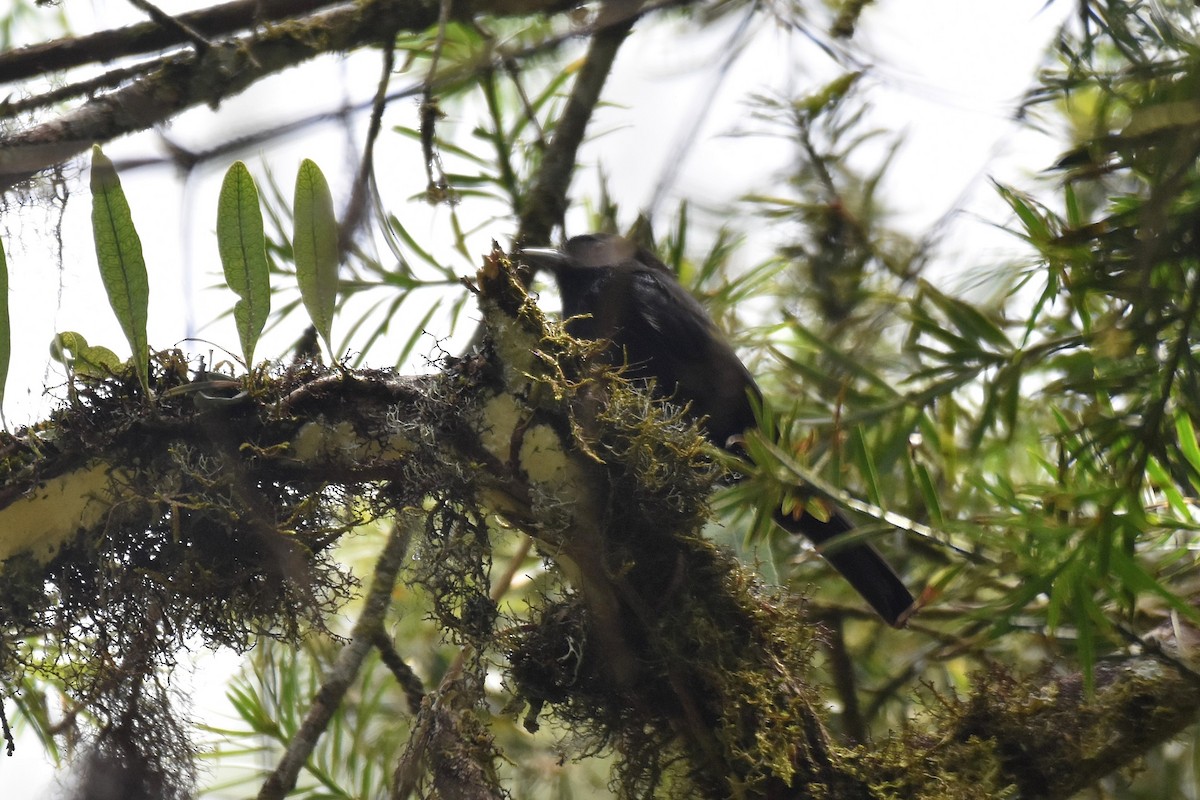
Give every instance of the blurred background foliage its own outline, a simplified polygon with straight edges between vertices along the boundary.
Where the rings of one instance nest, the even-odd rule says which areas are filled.
[[[1063,136],[1062,158],[1053,164],[1027,164],[1035,174],[1023,186],[995,185],[1012,214],[1002,224],[1021,251],[1008,262],[942,263],[940,229],[916,239],[893,224],[895,213],[921,201],[921,191],[880,193],[899,135],[867,115],[848,32],[870,3],[762,4],[752,12],[827,39],[844,75],[796,96],[758,96],[752,109],[761,133],[792,144],[775,186],[737,202],[781,246],[754,264],[741,256],[756,227],[697,228],[685,203],[664,222],[638,228],[732,337],[766,390],[770,416],[813,479],[838,487],[865,504],[864,534],[878,537],[928,605],[904,633],[882,629],[822,562],[791,538],[773,536],[753,511],[789,464],[764,464],[756,481],[722,491],[713,533],[774,579],[807,595],[812,616],[828,627],[824,682],[839,731],[857,741],[880,736],[920,710],[923,689],[966,690],[988,664],[1083,666],[1119,655],[1171,613],[1197,620],[1197,497],[1200,492],[1200,379],[1196,347],[1200,310],[1200,37],[1193,3],[1076,0],[1046,69],[1034,77],[1018,113],[1026,123]],[[396,363],[407,363],[427,330],[446,337],[472,322],[470,296],[457,282],[476,260],[465,237],[479,230],[511,231],[530,194],[578,64],[549,44],[563,26],[540,18],[447,27],[436,66],[429,64],[436,32],[403,36],[395,45],[400,72],[435,69],[438,111],[452,110],[459,124],[393,129],[381,135],[420,143],[429,158],[426,198],[450,209],[459,259],[449,265],[373,193],[372,232],[352,239],[342,277],[341,334],[355,347],[351,363],[371,364],[379,341],[401,342]],[[240,797],[253,790],[289,738],[339,643],[316,637],[298,654],[263,640],[231,684],[232,723],[210,727],[212,797]],[[410,719],[403,690],[374,653],[304,773],[299,797],[382,798]],[[488,711],[513,797],[594,797],[608,782],[606,758],[579,759],[546,714],[540,732],[529,734],[506,703],[498,654],[487,654]],[[1144,756],[1140,769],[1108,778],[1086,795],[1105,798],[1200,797],[1196,729]],[[390,630],[397,648],[427,687],[437,684],[460,654],[434,627],[420,586],[398,585]],[[496,527],[493,571],[516,573],[500,604],[518,618],[520,609],[558,587],[516,534]],[[628,231],[640,210],[619,204],[602,183],[597,195],[575,199],[590,211],[589,228]],[[286,205],[276,191],[268,207],[275,232],[269,253],[279,273],[292,271]],[[342,543],[343,556],[364,575],[383,538],[370,528]],[[677,10],[697,32],[722,15],[751,13],[744,3],[723,2]],[[41,688],[26,694],[23,716],[50,740],[53,697]],[[530,55],[498,69],[480,66],[498,38]],[[33,12],[20,2],[0,26],[0,36]],[[296,310],[298,298],[277,299],[277,323]],[[549,285],[534,286],[552,304]]]

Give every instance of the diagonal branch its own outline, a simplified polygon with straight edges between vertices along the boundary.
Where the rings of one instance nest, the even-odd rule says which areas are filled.
[[[437,4],[411,0],[372,0],[360,6],[345,7],[312,15],[302,24],[275,27],[259,35],[247,36],[197,55],[185,54],[164,59],[162,67],[135,83],[95,99],[57,119],[0,139],[0,190],[81,153],[92,144],[158,125],[187,108],[214,103],[242,91],[262,78],[323,53],[353,49],[379,40],[397,30],[420,30],[437,20]]]
[[[1089,693],[1082,673],[1068,673],[1045,680],[1018,679],[993,669],[963,708],[963,714],[946,738],[959,742],[983,741],[993,748],[1003,779],[1018,787],[1018,797],[1048,800],[1073,797],[1097,781],[1141,757],[1149,749],[1171,739],[1200,717],[1200,682],[1192,666],[1172,654],[1179,653],[1194,662],[1195,644],[1200,634],[1185,621],[1168,621],[1146,636],[1147,650],[1157,645],[1161,651],[1095,665],[1095,690]]]
[[[0,83],[14,82],[46,74],[135,55],[159,51],[185,43],[187,39],[181,27],[168,28],[154,22],[144,22],[130,26],[36,44],[0,54]],[[178,15],[174,18],[178,23],[211,39],[228,36],[256,25],[266,24],[313,12],[323,7],[339,5],[342,0],[236,0],[208,8]]]
[[[551,230],[561,223],[567,207],[567,193],[575,166],[577,153],[605,82],[612,68],[619,47],[631,29],[636,17],[630,16],[598,31],[593,38],[584,63],[574,84],[569,100],[557,124],[537,179],[527,199],[526,207],[521,210],[519,229],[515,241],[522,245],[549,245]]]
[[[366,0],[357,4],[345,4],[309,15],[288,25],[276,25],[229,40],[199,53],[176,53],[154,61],[150,71],[132,83],[91,100],[61,117],[0,139],[0,192],[40,172],[75,156],[94,144],[161,124],[184,110],[201,105],[215,105],[265,77],[325,53],[339,52],[385,41],[399,31],[422,31],[437,22],[440,5],[436,0]],[[77,55],[109,39],[64,40],[56,45],[57,52],[75,54],[75,61],[47,54],[51,51],[25,52],[17,62],[0,60],[0,81],[12,80],[36,67],[42,70],[95,60],[99,55]],[[531,0],[518,8],[497,8],[496,13],[531,13],[552,11],[559,0]],[[304,8],[298,0],[273,0],[278,12]],[[240,21],[238,4],[229,4],[228,19]],[[203,33],[209,29],[186,16],[180,18]],[[107,32],[96,36],[117,36],[118,32]]]
[[[164,28],[173,29],[187,41],[191,42],[198,52],[212,47],[213,43],[206,38],[203,34],[183,21],[171,16],[147,0],[129,0],[130,3],[140,10],[146,12],[157,25]]]
[[[382,631],[383,622],[391,601],[393,588],[407,553],[411,527],[397,523],[392,529],[384,549],[375,565],[375,570],[362,612],[353,629],[350,642],[340,653],[314,698],[309,712],[276,768],[263,784],[258,795],[259,800],[274,800],[283,798],[295,787],[299,771],[308,759],[358,673],[364,660]]]

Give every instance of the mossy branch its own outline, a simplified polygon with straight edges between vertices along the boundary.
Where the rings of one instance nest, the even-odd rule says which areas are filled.
[[[973,698],[938,700],[928,718],[873,748],[840,746],[823,728],[818,692],[807,681],[816,630],[795,598],[772,592],[701,535],[715,472],[696,427],[590,363],[591,350],[547,322],[523,290],[504,254],[495,252],[475,279],[489,341],[482,353],[450,363],[439,375],[405,379],[385,372],[328,372],[308,367],[254,375],[231,404],[192,400],[183,356],[159,353],[151,376],[159,404],[148,407],[133,375],[76,386],[76,405],[60,410],[36,439],[7,439],[0,502],[0,613],[5,635],[0,651],[0,673],[7,682],[40,665],[19,643],[35,635],[79,669],[63,674],[79,701],[121,711],[114,690],[145,677],[197,634],[210,643],[242,648],[264,627],[289,642],[345,600],[347,579],[325,553],[352,524],[347,507],[364,516],[394,515],[404,508],[429,507],[425,547],[439,547],[423,576],[443,625],[474,651],[504,654],[529,727],[551,712],[586,744],[615,748],[622,792],[640,797],[668,785],[697,797],[791,798],[1064,797],[1173,734],[1198,716],[1200,693],[1193,675],[1173,659],[1148,655],[1096,669],[1096,695],[1086,696],[1079,675],[1021,679],[995,672]],[[497,514],[531,535],[572,587],[548,598],[519,625],[500,628],[478,559],[487,557],[488,519]],[[439,717],[424,717],[431,737],[467,723],[466,712]],[[350,660],[377,638],[367,623],[348,651]],[[110,656],[133,649],[143,653],[132,676],[127,662]],[[476,789],[493,792],[486,764],[478,762]]]

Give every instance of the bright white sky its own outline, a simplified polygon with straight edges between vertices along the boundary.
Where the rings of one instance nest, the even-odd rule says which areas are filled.
[[[987,178],[1023,186],[1061,150],[1055,141],[1018,128],[1011,114],[1072,3],[1037,0],[879,0],[865,15],[856,40],[874,66],[868,77],[874,124],[906,136],[885,190],[901,225],[918,235],[952,209],[960,208],[943,262],[989,266],[1016,245],[986,223],[1008,219]],[[713,76],[727,50],[732,24],[701,39],[681,35],[681,23],[638,32],[626,42],[605,96],[610,103],[589,131],[600,135],[584,149],[578,186],[592,184],[600,164],[628,220],[650,201],[664,168],[706,104],[711,105],[672,192],[655,217],[662,224],[670,218],[677,198],[711,198],[711,208],[749,191],[771,193],[773,166],[785,162],[789,152],[781,141],[727,135],[751,127],[744,102],[752,92],[804,93],[841,73],[802,38],[764,25],[715,93]],[[0,236],[8,254],[15,344],[4,407],[10,426],[30,422],[46,413],[43,386],[62,382],[46,353],[54,332],[71,329],[127,355],[120,331],[102,299],[90,237],[85,185],[70,202],[64,228],[66,254],[63,272],[56,270],[52,240],[43,229],[54,216],[34,209],[0,218]],[[206,291],[219,273],[214,234],[215,201],[223,166],[195,176],[182,193],[171,170],[144,170],[123,178],[151,272],[151,346],[167,348],[194,334],[236,350],[232,322],[213,320],[230,296]],[[226,102],[217,115],[206,109],[189,113],[171,125],[170,135],[185,145],[205,146],[254,127],[264,118],[291,119],[295,114],[293,92],[304,92],[305,112],[336,109],[342,101],[369,98],[377,80],[378,59],[368,54],[336,62],[327,60],[292,71],[285,79]],[[424,188],[424,171],[416,151],[391,152],[386,133],[378,147],[380,181],[391,205],[419,238],[437,242],[447,228],[446,211],[404,200]],[[288,195],[299,159],[312,156],[322,166],[338,197],[344,197],[359,141],[349,142],[344,130],[331,126],[274,148],[268,160]],[[22,735],[15,757],[0,759],[5,798],[46,798],[52,770],[33,738]],[[79,31],[137,18],[137,12],[115,0],[94,0],[91,9],[76,3],[63,5]],[[160,152],[153,136],[139,136],[105,146],[113,159]],[[210,667],[204,668],[196,699],[199,710],[221,708],[223,692]],[[300,321],[263,341],[259,353],[283,352],[302,327]],[[415,105],[395,103],[384,123],[416,126]],[[471,240],[475,253],[485,253],[493,236],[503,241],[512,231],[484,228]],[[769,230],[749,230],[751,253],[761,255],[772,246]],[[455,260],[448,245],[440,252],[465,275],[475,266]],[[401,344],[379,350],[372,363],[386,364]],[[181,345],[189,353],[208,354],[210,344]],[[583,232],[578,210],[568,219],[573,233]],[[159,7],[177,13],[185,3],[162,0]],[[262,183],[263,166],[251,161],[251,171]],[[726,220],[700,214],[709,227]],[[956,275],[951,279],[966,286],[974,276]]]

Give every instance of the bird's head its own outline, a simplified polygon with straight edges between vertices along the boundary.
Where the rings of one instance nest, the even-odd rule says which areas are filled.
[[[567,241],[564,249],[533,247],[521,249],[518,254],[522,261],[531,266],[549,270],[559,277],[566,271],[611,268],[638,259],[640,249],[629,240],[616,234],[602,233],[593,233],[576,236]]]

